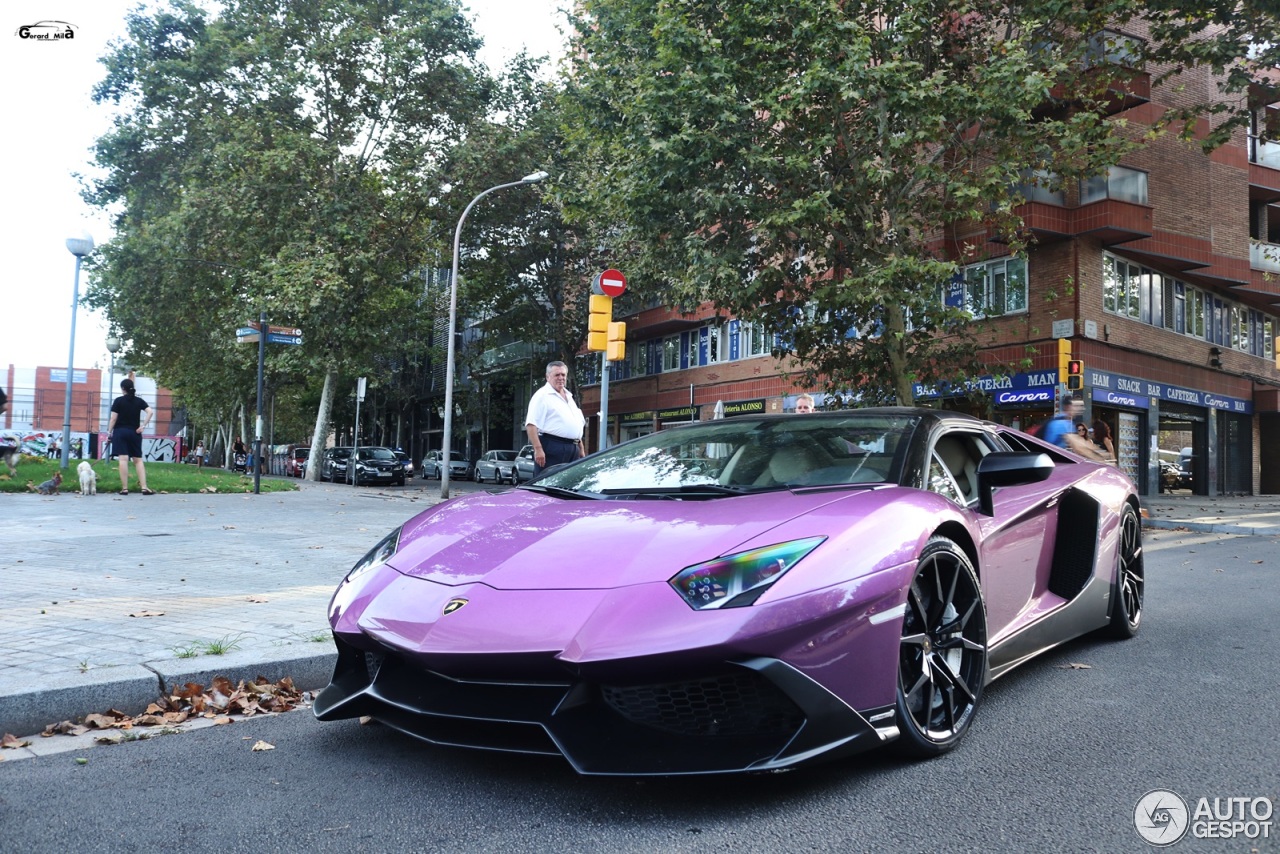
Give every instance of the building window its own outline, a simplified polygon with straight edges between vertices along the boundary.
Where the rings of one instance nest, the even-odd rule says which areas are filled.
[[[990,317],[1023,312],[1027,310],[1028,300],[1027,292],[1028,280],[1025,259],[1007,258],[963,268],[963,292],[960,296],[962,304],[948,298],[948,292],[955,293],[947,284],[939,288],[940,299],[944,304],[963,308],[975,317]]]
[[[680,335],[671,335],[663,338],[661,342],[662,346],[662,369],[664,372],[680,370]]]
[[[1106,176],[1099,176],[1087,179],[1081,183],[1080,203],[1084,205],[1108,199],[1139,204],[1148,204],[1147,173],[1142,171],[1120,166],[1112,166]]]
[[[1274,333],[1277,319],[1239,304],[1228,302],[1167,276],[1110,255],[1103,255],[1103,306],[1105,311],[1196,338],[1206,342],[1264,358],[1274,358]]]
[[[1055,190],[1049,189],[1058,182],[1058,177],[1053,173],[1043,170],[1027,170],[1022,173],[1022,179],[1016,187],[1017,192],[1028,202],[1035,202],[1059,206],[1065,206],[1065,195],[1062,189]]]
[[[707,327],[707,359],[706,364],[713,364],[726,360],[726,354],[721,352],[721,346],[724,341],[721,327],[717,325]]]
[[[627,344],[625,361],[628,366],[628,377],[634,377],[645,376],[648,372],[648,342],[642,341],[638,342],[632,341]]]
[[[1144,42],[1136,38],[1113,30],[1103,30],[1089,38],[1084,64],[1087,68],[1105,64],[1117,65],[1128,68],[1140,68]]]

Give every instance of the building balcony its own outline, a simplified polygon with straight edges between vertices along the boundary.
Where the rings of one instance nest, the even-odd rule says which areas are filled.
[[[485,350],[481,355],[479,371],[486,372],[497,370],[504,367],[528,361],[545,354],[547,348],[540,344],[536,345],[529,342],[514,342],[502,346]]]

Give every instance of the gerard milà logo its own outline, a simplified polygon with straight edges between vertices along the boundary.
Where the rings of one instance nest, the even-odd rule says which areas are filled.
[[[78,27],[64,21],[45,20],[19,26],[15,33],[19,39],[30,41],[42,41],[49,42],[74,40]]]

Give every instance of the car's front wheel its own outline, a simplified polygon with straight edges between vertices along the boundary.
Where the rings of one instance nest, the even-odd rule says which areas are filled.
[[[1145,592],[1145,577],[1140,523],[1138,515],[1132,505],[1126,505],[1121,518],[1115,582],[1112,589],[1114,600],[1110,624],[1107,631],[1111,636],[1121,639],[1131,638],[1137,633],[1141,622]]]
[[[904,752],[917,757],[937,756],[953,748],[967,732],[980,702],[987,673],[987,628],[983,598],[974,568],[964,551],[949,538],[933,537],[921,554],[907,597],[900,648],[897,699],[897,716],[901,737],[899,745]]]

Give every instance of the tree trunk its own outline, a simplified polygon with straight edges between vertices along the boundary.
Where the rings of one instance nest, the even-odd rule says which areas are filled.
[[[333,399],[333,391],[336,384],[337,375],[336,370],[330,368],[326,372],[311,443],[310,455],[307,468],[306,479],[313,482],[319,482],[320,463],[324,450],[325,441],[328,433]]]
[[[891,376],[890,380],[897,397],[896,404],[904,406],[912,405],[913,393],[911,379],[908,372],[908,360],[906,350],[906,325],[905,312],[900,305],[891,303],[885,306],[885,328],[883,332]]]

